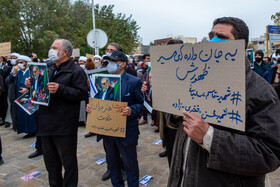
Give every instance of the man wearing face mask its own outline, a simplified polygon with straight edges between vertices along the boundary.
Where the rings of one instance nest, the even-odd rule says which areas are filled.
[[[24,83],[26,79],[30,77],[30,74],[28,66],[28,62],[32,62],[30,58],[26,56],[20,55],[17,60],[18,64],[14,66],[14,67],[8,78],[8,84],[15,85],[12,83],[15,83],[16,87],[16,91],[13,99],[11,100],[13,101],[17,98],[21,96],[23,94],[28,91],[28,90]],[[26,138],[31,137],[35,135],[35,114],[29,115],[20,107],[18,105],[16,108],[17,113],[16,114],[16,122],[17,130],[18,134],[22,133],[26,133],[28,134],[23,137]]]
[[[264,61],[263,60],[264,55],[263,51],[259,50],[258,49],[255,53],[254,69],[253,67],[253,69],[258,75],[263,76],[264,73],[269,69],[269,65]]]
[[[87,60],[88,59],[84,56],[80,56],[79,61],[78,59],[79,64],[82,69],[85,69],[85,64]]]
[[[50,186],[77,186],[78,184],[77,144],[77,134],[79,118],[80,105],[80,101],[88,99],[88,94],[87,77],[85,73],[79,65],[75,64],[71,58],[73,48],[70,41],[63,39],[57,39],[52,43],[48,56],[55,63],[48,67],[48,72],[49,80],[48,87],[50,94],[50,99],[49,106],[39,106],[38,115],[37,135],[41,136],[44,160],[46,168],[48,172]],[[62,177],[62,165],[65,171]],[[30,81],[27,80],[25,84],[30,85]]]
[[[137,71],[143,74],[145,78],[144,77],[145,81],[148,76],[145,76],[146,71],[148,70],[148,66],[150,65],[150,55],[148,54],[144,54],[143,57],[143,62],[139,67],[138,65]]]
[[[17,64],[17,58],[21,55],[17,53],[12,53],[9,58],[8,62],[3,67],[0,71],[1,74],[2,72],[3,78],[5,81],[6,90],[7,90],[6,96],[7,100],[6,111],[5,123],[5,127],[10,127],[11,122],[13,125],[13,130],[16,131],[16,103],[14,103],[15,89],[15,82],[12,84],[7,84],[8,78],[15,65]]]
[[[102,60],[101,56],[97,55],[95,55],[93,59],[94,59],[95,68],[97,69],[101,68],[101,58]]]
[[[280,164],[280,159],[279,155],[280,149],[280,120],[279,116],[280,110],[280,104],[277,95],[271,86],[261,77],[251,70],[248,60],[246,58],[245,63],[246,104],[246,117],[245,132],[240,132],[207,123],[198,116],[187,111],[183,111],[183,124],[178,128],[174,145],[171,166],[169,176],[168,186],[172,187],[183,186],[233,186],[264,187],[265,175],[277,169]],[[241,19],[230,17],[223,17],[215,20],[209,36],[212,41],[217,41],[221,39],[231,40],[244,39],[246,48],[248,42],[249,30],[246,24]]]
[[[98,141],[103,137],[104,142],[106,146],[106,160],[108,164],[111,174],[111,181],[113,186],[124,186],[124,183],[121,170],[122,166],[121,161],[123,161],[124,169],[127,175],[127,180],[128,186],[138,186],[139,180],[139,169],[138,165],[136,147],[139,133],[137,117],[138,117],[143,108],[143,96],[141,92],[141,80],[138,78],[126,73],[125,70],[127,63],[127,58],[125,54],[119,51],[115,51],[109,56],[103,57],[109,61],[107,67],[109,73],[121,75],[121,102],[128,102],[128,106],[123,110],[122,115],[127,117],[126,138],[121,138],[106,136],[102,136],[98,135]],[[88,104],[87,108],[87,112],[92,112]]]

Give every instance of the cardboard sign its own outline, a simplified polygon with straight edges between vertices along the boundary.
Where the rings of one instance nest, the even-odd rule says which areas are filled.
[[[78,48],[74,49],[73,48],[72,57],[80,57],[80,49]]]
[[[11,53],[11,42],[6,42],[4,43],[0,43],[0,56],[9,56]]]
[[[195,114],[207,122],[218,125],[242,131],[245,131],[245,104],[246,100],[245,93],[245,51],[244,40],[234,40],[236,41],[217,42],[194,44],[184,44],[161,46],[152,46],[151,51],[153,94],[153,107],[157,110],[173,114],[182,115],[182,109]]]
[[[89,98],[89,104],[92,110],[89,114],[88,112],[86,127],[87,131],[102,135],[118,137],[125,137],[126,131],[126,121],[127,117],[121,115],[122,111],[127,107],[127,103],[123,102],[119,102],[103,100],[99,99]]]
[[[93,60],[94,55],[88,54],[86,54],[86,58],[91,58]]]

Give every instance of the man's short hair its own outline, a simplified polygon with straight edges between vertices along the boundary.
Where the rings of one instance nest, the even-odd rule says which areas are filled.
[[[258,53],[261,57],[262,56],[263,59],[264,55],[264,54],[262,50],[257,50],[255,53],[255,57]]]
[[[68,52],[68,57],[71,57],[72,55],[73,48],[72,44],[69,40],[63,39],[57,39],[54,41],[58,41],[62,40],[62,49],[60,50],[67,50]]]
[[[213,27],[217,24],[226,24],[234,26],[231,32],[235,38],[236,39],[244,39],[246,41],[246,45],[245,48],[247,48],[249,35],[249,31],[248,27],[244,21],[238,18],[232,17],[224,17],[220,18],[217,18],[213,23]]]
[[[146,59],[147,56],[151,57],[150,56],[150,54],[144,54],[143,56],[143,60]]]
[[[167,45],[178,44],[183,44],[183,41],[179,39],[172,39],[168,41],[167,44]]]
[[[123,52],[123,50],[120,44],[116,43],[110,43],[109,45],[113,46],[119,51]]]

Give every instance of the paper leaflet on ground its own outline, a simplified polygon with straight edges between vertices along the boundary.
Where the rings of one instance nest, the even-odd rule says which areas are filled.
[[[152,143],[156,145],[161,145],[162,144],[162,140],[158,140]]]
[[[29,63],[28,66],[29,66],[30,78],[31,78],[30,83],[31,102],[34,103],[41,105],[48,106],[50,98],[50,94],[48,89],[47,86],[48,82],[49,84],[49,80],[47,70],[47,64],[45,63]]]
[[[139,183],[145,186],[147,186],[147,185],[152,177],[153,176],[147,175],[146,175],[141,179],[140,178]]]
[[[15,100],[15,103],[19,105],[17,106],[20,106],[24,111],[30,115],[31,115],[36,111],[39,109],[39,105],[36,104],[31,102],[30,92],[28,90],[27,92],[23,94]]]
[[[21,178],[22,180],[27,181],[28,181],[42,174],[43,173],[41,173],[37,171],[33,172],[29,174],[22,177]]]
[[[99,165],[101,165],[106,162],[106,158],[102,159],[95,162]]]

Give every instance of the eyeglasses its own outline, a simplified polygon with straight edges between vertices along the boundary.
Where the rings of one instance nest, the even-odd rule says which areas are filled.
[[[111,49],[107,49],[106,52],[114,52],[116,50]]]

